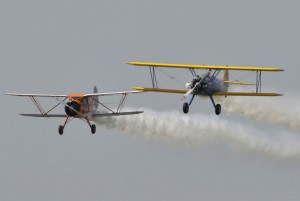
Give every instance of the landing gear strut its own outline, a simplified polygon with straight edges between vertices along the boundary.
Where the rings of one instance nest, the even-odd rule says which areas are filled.
[[[62,135],[63,135],[64,129],[67,123],[69,122],[70,118],[68,115],[63,125],[59,125],[58,130],[59,134]],[[86,117],[83,119],[81,120],[85,120],[88,124],[90,127],[92,135],[93,134],[95,134],[96,130],[96,126],[95,124],[91,124],[87,117]]]
[[[186,115],[189,111],[189,107],[192,103],[195,96],[196,96],[194,93],[192,97],[189,102],[190,103],[185,102],[183,105],[183,111]]]

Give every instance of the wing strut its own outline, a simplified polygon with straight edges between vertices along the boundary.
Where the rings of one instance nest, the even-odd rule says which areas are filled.
[[[156,76],[155,67],[154,66],[150,66],[149,68],[150,70],[150,74],[153,88],[158,88],[158,86]]]
[[[49,113],[59,105],[65,101],[68,97],[65,98],[58,103],[54,106],[51,108],[46,112],[45,111],[41,104],[38,102],[37,98],[36,98],[33,96],[29,96],[31,100],[40,112],[42,115],[48,115],[48,113]]]
[[[220,72],[220,70],[216,70],[213,72],[213,76],[212,74],[210,81],[214,80],[218,75]]]
[[[30,96],[30,98],[34,104],[40,112],[40,113],[44,115],[45,113],[45,111],[41,105],[37,100],[37,99],[34,98],[36,97]]]
[[[64,102],[67,98],[67,97],[62,100],[46,112],[45,111],[41,104],[38,102],[37,98],[36,98],[33,96],[29,96],[32,101],[37,108],[39,110],[42,115],[48,115],[48,113],[52,111],[54,109],[59,105]]]
[[[261,93],[261,87],[262,83],[261,76],[261,71],[257,71],[256,74],[256,93]]]
[[[91,98],[95,101],[108,110],[113,113],[116,113],[114,111],[109,108],[99,101],[93,97]]]
[[[196,77],[197,75],[194,69],[190,68],[189,69],[193,77]]]
[[[121,111],[123,108],[125,104],[126,100],[128,94],[124,93],[121,98],[119,105],[116,112],[117,113],[121,112]]]

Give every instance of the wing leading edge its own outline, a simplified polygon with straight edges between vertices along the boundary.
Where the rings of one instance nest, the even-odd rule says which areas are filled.
[[[178,64],[164,63],[144,62],[128,62],[128,64],[137,66],[150,67],[155,67],[174,68],[178,68],[197,69],[202,69],[221,70],[235,70],[254,71],[266,71],[273,72],[284,71],[284,69],[277,68],[271,67],[257,67],[237,66],[229,66],[207,65],[201,64],[203,65],[185,64]]]
[[[68,95],[62,95],[46,94],[31,94],[15,93],[6,93],[6,95],[16,96],[20,96],[33,97],[68,97]]]
[[[34,97],[68,97],[68,95],[63,95],[47,94],[34,94],[18,93],[6,93],[6,95],[17,96]],[[116,92],[100,93],[84,94],[85,97],[96,96],[103,96],[112,95],[125,94],[140,93],[140,91],[124,91],[122,92]]]

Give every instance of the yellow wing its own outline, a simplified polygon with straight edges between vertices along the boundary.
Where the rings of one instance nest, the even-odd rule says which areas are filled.
[[[245,82],[231,81],[224,81],[224,83],[232,85],[254,85],[256,84]]]
[[[198,69],[203,69],[222,70],[236,70],[255,71],[268,71],[273,72],[284,71],[283,69],[270,67],[256,67],[236,66],[223,66],[211,65],[207,65],[201,64],[203,65],[185,64],[177,64],[163,63],[143,62],[128,62],[128,64],[138,66],[158,67],[173,68],[179,68]]]
[[[245,92],[216,92],[212,95],[215,96],[282,96],[282,94],[274,93],[263,93]],[[171,93],[175,93],[184,94],[188,91],[186,90],[181,90],[171,89],[155,88],[137,87],[133,87],[134,90],[142,91],[147,92],[154,92]]]
[[[183,90],[169,89],[157,88],[153,88],[137,87],[133,87],[134,90],[148,92],[156,92],[171,93],[175,93],[184,94],[188,91],[187,90]]]
[[[217,92],[212,95],[214,96],[282,96],[282,94],[274,93],[263,93],[247,92]]]

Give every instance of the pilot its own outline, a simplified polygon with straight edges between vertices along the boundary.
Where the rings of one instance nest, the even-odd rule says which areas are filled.
[[[201,81],[201,77],[198,75],[194,77],[191,83],[191,87],[192,89],[195,85],[197,83]]]

